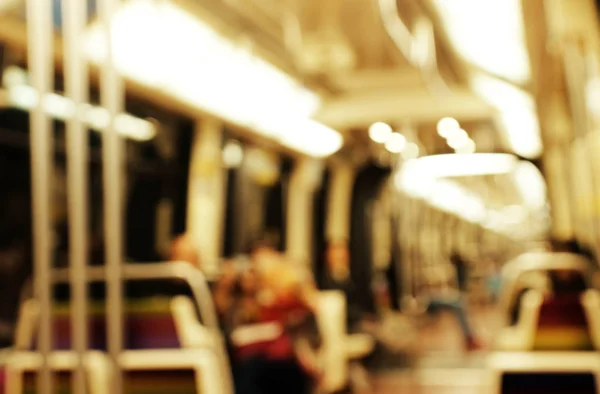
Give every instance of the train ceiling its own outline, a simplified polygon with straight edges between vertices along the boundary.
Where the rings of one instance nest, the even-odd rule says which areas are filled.
[[[171,4],[211,26],[252,54],[276,67],[322,98],[315,116],[317,120],[341,132],[347,141],[343,152],[356,151],[358,156],[382,154],[368,140],[368,127],[375,122],[386,122],[399,131],[410,131],[410,138],[419,146],[420,154],[449,153],[449,146],[435,133],[435,126],[442,117],[455,117],[476,142],[479,152],[510,151],[532,159],[540,155],[539,133],[533,101],[528,92],[530,73],[523,36],[519,0],[401,0],[227,0],[169,0]],[[23,0],[3,0],[0,6],[0,40],[23,47],[25,42],[22,22],[24,6]],[[151,97],[161,104],[191,116],[202,115],[192,105],[168,93],[142,88],[134,81],[135,92],[146,99]],[[507,189],[492,182],[486,182],[486,189]],[[468,183],[468,187],[477,189],[480,181]],[[61,0],[53,0],[54,9],[59,9]],[[502,200],[506,191],[499,191],[497,199]],[[92,10],[96,1],[88,0]]]

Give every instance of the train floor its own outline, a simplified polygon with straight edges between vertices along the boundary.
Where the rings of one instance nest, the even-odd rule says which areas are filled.
[[[484,364],[485,357],[494,334],[499,327],[500,318],[496,309],[492,307],[472,307],[470,313],[471,323],[482,345],[482,350],[468,353],[464,348],[464,342],[457,322],[454,316],[448,313],[442,313],[434,318],[427,318],[419,323],[414,335],[413,342],[418,344],[411,367],[401,368],[379,372],[373,372],[362,390],[356,390],[371,394],[390,394],[394,393],[415,394],[452,394],[456,393],[467,394],[488,392],[486,385],[486,372]]]

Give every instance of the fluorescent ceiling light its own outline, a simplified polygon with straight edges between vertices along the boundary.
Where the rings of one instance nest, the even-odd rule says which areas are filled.
[[[512,172],[515,167],[517,160],[515,156],[509,154],[487,153],[478,153],[474,154],[448,154],[425,156],[413,161],[411,168],[412,171],[417,171],[423,176],[427,175],[435,178],[450,177],[475,176],[480,175],[505,174]]]
[[[528,212],[534,212],[531,204],[507,206],[501,211],[492,210],[487,208],[483,199],[455,181],[445,178],[449,176],[498,174],[505,173],[519,173],[522,180],[531,179],[531,162],[518,162],[515,156],[504,154],[473,154],[467,155],[453,154],[447,155],[429,156],[406,162],[395,176],[394,181],[397,189],[414,198],[422,199],[428,204],[438,209],[455,215],[467,221],[479,224],[493,231],[510,236],[521,234],[525,236],[530,236],[536,231],[533,225],[522,226],[528,217]],[[541,200],[536,200],[538,207],[542,204]]]
[[[224,147],[222,156],[223,164],[228,168],[237,168],[241,166],[243,161],[244,155],[243,149],[240,144],[236,141],[229,141]]]
[[[87,126],[93,130],[100,131],[109,126],[110,120],[110,115],[106,109],[86,103],[77,108],[76,104],[70,99],[54,93],[48,93],[43,98],[43,105],[47,114],[56,119],[66,121],[75,116],[80,116]],[[12,67],[7,69],[3,81],[7,94],[7,98],[10,105],[25,111],[29,111],[36,107],[40,96],[33,87],[24,84],[27,80],[27,73],[23,70]],[[117,132],[124,137],[140,141],[150,140],[156,136],[156,129],[153,123],[122,112],[116,117],[114,125]]]
[[[467,143],[470,139],[466,131],[462,129],[458,129],[451,134],[447,140],[448,145],[452,148],[455,149],[461,148],[463,146],[467,144]]]
[[[406,160],[410,160],[415,159],[419,156],[420,150],[418,145],[412,142],[408,142],[402,151],[401,154],[403,159]]]
[[[458,121],[453,118],[447,117],[441,119],[438,123],[436,128],[439,135],[443,138],[449,138],[451,134],[455,131],[460,129],[460,125]]]
[[[474,141],[470,139],[468,139],[465,143],[465,144],[460,147],[456,149],[456,153],[461,154],[471,154],[475,153],[476,149],[476,145]]]
[[[381,122],[377,122],[370,126],[369,131],[369,135],[372,140],[377,143],[385,143],[392,134],[393,132],[392,128],[388,124]]]
[[[546,209],[547,203],[547,191],[545,179],[540,171],[533,163],[527,161],[523,161],[518,163],[513,174],[514,181],[521,195],[522,200],[527,207],[534,211],[541,211]]]
[[[112,22],[113,56],[117,68],[125,77],[158,90],[227,121],[255,131],[274,139],[291,148],[313,156],[325,156],[333,153],[341,147],[342,138],[336,131],[308,120],[319,108],[321,101],[319,96],[288,75],[217,32],[210,26],[168,1],[132,0],[123,4]],[[101,25],[95,24],[88,30],[86,50],[91,61],[99,65],[106,57],[107,47]],[[294,136],[290,134],[303,130],[307,136]],[[312,139],[307,143],[308,134]]]
[[[530,77],[530,69],[525,39],[521,0],[433,0],[452,43],[461,57],[466,61],[490,73],[507,79],[519,84],[527,82]]]
[[[399,153],[403,151],[407,143],[406,138],[402,134],[398,133],[392,133],[385,144],[385,149],[392,153]]]
[[[540,135],[540,129],[534,100],[531,95],[515,86],[491,77],[476,75],[471,82],[473,89],[485,100],[499,111],[499,120],[509,143],[514,152],[521,156],[532,159],[538,157],[542,152],[542,143]]]

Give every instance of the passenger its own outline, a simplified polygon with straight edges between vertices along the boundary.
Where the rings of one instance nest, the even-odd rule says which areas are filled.
[[[261,394],[288,392],[302,394],[311,392],[311,377],[319,376],[313,355],[307,349],[306,343],[313,347],[318,345],[318,337],[314,333],[316,327],[311,304],[311,293],[306,288],[304,280],[291,263],[278,253],[268,246],[262,244],[252,252],[253,258],[249,266],[237,266],[232,262],[227,263],[222,277],[215,287],[215,300],[226,334],[229,338],[236,393]]]
[[[489,263],[489,268],[490,270],[487,279],[487,288],[489,293],[490,301],[493,303],[498,303],[502,286],[502,282],[501,271],[496,261],[490,260]]]
[[[475,335],[468,318],[465,305],[467,286],[468,269],[465,261],[458,254],[454,254],[451,258],[451,262],[456,271],[457,282],[459,291],[455,294],[445,291],[440,289],[429,298],[427,305],[427,313],[434,313],[441,309],[447,309],[454,313],[460,326],[465,342],[466,349],[470,351],[479,350],[481,346]],[[444,283],[437,283],[439,288]]]

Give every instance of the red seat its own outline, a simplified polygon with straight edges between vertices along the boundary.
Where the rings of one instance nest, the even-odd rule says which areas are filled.
[[[593,350],[593,346],[584,309],[581,303],[579,293],[568,293],[547,297],[541,306],[539,314],[537,331],[534,346],[534,350],[563,350],[567,351],[580,350]]]

